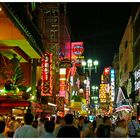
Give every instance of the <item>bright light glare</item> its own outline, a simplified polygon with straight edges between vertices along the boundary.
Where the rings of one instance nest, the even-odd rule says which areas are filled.
[[[95,86],[92,86],[93,91],[95,88]]]
[[[29,87],[26,91],[26,92],[30,92],[31,91],[31,87]]]
[[[60,68],[60,74],[65,75],[66,73],[66,68]]]
[[[0,11],[2,11],[2,8],[0,6]]]
[[[84,61],[82,61],[82,66],[86,66],[86,62]]]
[[[92,60],[90,59],[86,62],[88,63],[88,67],[92,67]]]
[[[48,105],[52,106],[56,106],[57,105],[49,102],[48,101]]]
[[[96,67],[99,63],[96,59],[93,64],[94,64]]]
[[[95,88],[98,89],[97,85]]]

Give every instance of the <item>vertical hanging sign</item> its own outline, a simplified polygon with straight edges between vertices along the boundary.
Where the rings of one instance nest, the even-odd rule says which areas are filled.
[[[48,54],[46,53],[44,57],[42,59],[42,81],[41,92],[41,96],[52,96],[52,54]]]
[[[60,80],[59,78],[60,83],[60,87],[59,96],[61,97],[65,97],[66,95],[66,68],[60,68]]]

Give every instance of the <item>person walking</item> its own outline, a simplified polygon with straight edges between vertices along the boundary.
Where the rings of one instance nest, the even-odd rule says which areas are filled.
[[[61,127],[62,128],[65,124],[65,122],[63,117],[57,116],[55,127],[54,132],[54,134],[57,138],[57,135]]]
[[[80,130],[79,132],[78,128],[74,127],[73,122],[73,115],[71,114],[66,114],[64,118],[66,125],[59,130],[57,137],[60,138],[80,138]]]
[[[136,121],[136,117],[134,116],[132,116],[132,118],[130,122],[128,124],[129,137],[131,138],[132,137],[133,138],[138,137],[137,132],[138,129],[140,129],[140,124]]]
[[[38,138],[39,137],[37,129],[32,126],[32,123],[34,118],[32,114],[30,113],[26,113],[24,116],[24,122],[25,124],[21,127],[17,128],[15,132],[13,137],[16,138]]]
[[[0,123],[0,138],[7,138],[3,135],[4,129],[5,131],[5,124],[6,126],[5,121],[1,120]]]
[[[45,118],[41,118],[40,120],[39,118],[38,125],[37,129],[39,136],[43,136],[41,135],[45,134],[45,129],[44,125],[45,121]]]
[[[110,119],[110,117],[106,116],[104,116],[103,120],[103,124],[102,124],[97,128],[95,133],[96,137],[101,138],[110,138],[112,135],[112,130],[111,132],[112,128],[112,123]]]
[[[55,125],[54,121],[46,121],[44,125],[46,133],[45,131],[45,135],[44,133],[40,138],[55,138],[55,136],[53,132],[55,127]]]
[[[122,119],[121,121],[121,119],[116,122],[116,127],[113,133],[113,137],[116,138],[128,138],[128,133],[127,124],[126,120]]]

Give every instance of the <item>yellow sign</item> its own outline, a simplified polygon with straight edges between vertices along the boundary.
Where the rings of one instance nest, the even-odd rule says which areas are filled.
[[[83,115],[87,115],[86,106],[86,99],[81,99],[81,109],[80,114]]]
[[[81,102],[76,102],[73,100],[71,100],[71,108],[73,108],[75,110],[81,110]]]

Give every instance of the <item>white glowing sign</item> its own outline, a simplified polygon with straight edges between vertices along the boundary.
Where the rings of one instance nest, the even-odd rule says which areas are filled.
[[[60,78],[59,79],[60,83],[60,87],[59,96],[61,97],[65,97],[66,93],[66,68],[60,68],[59,75],[60,73]]]
[[[114,101],[115,95],[115,78],[114,69],[111,69],[111,100]]]
[[[87,78],[86,83],[86,99],[87,105],[90,101],[89,102],[90,91],[90,83],[89,78]]]
[[[135,91],[139,89],[140,89],[140,69],[134,72],[135,82]]]

